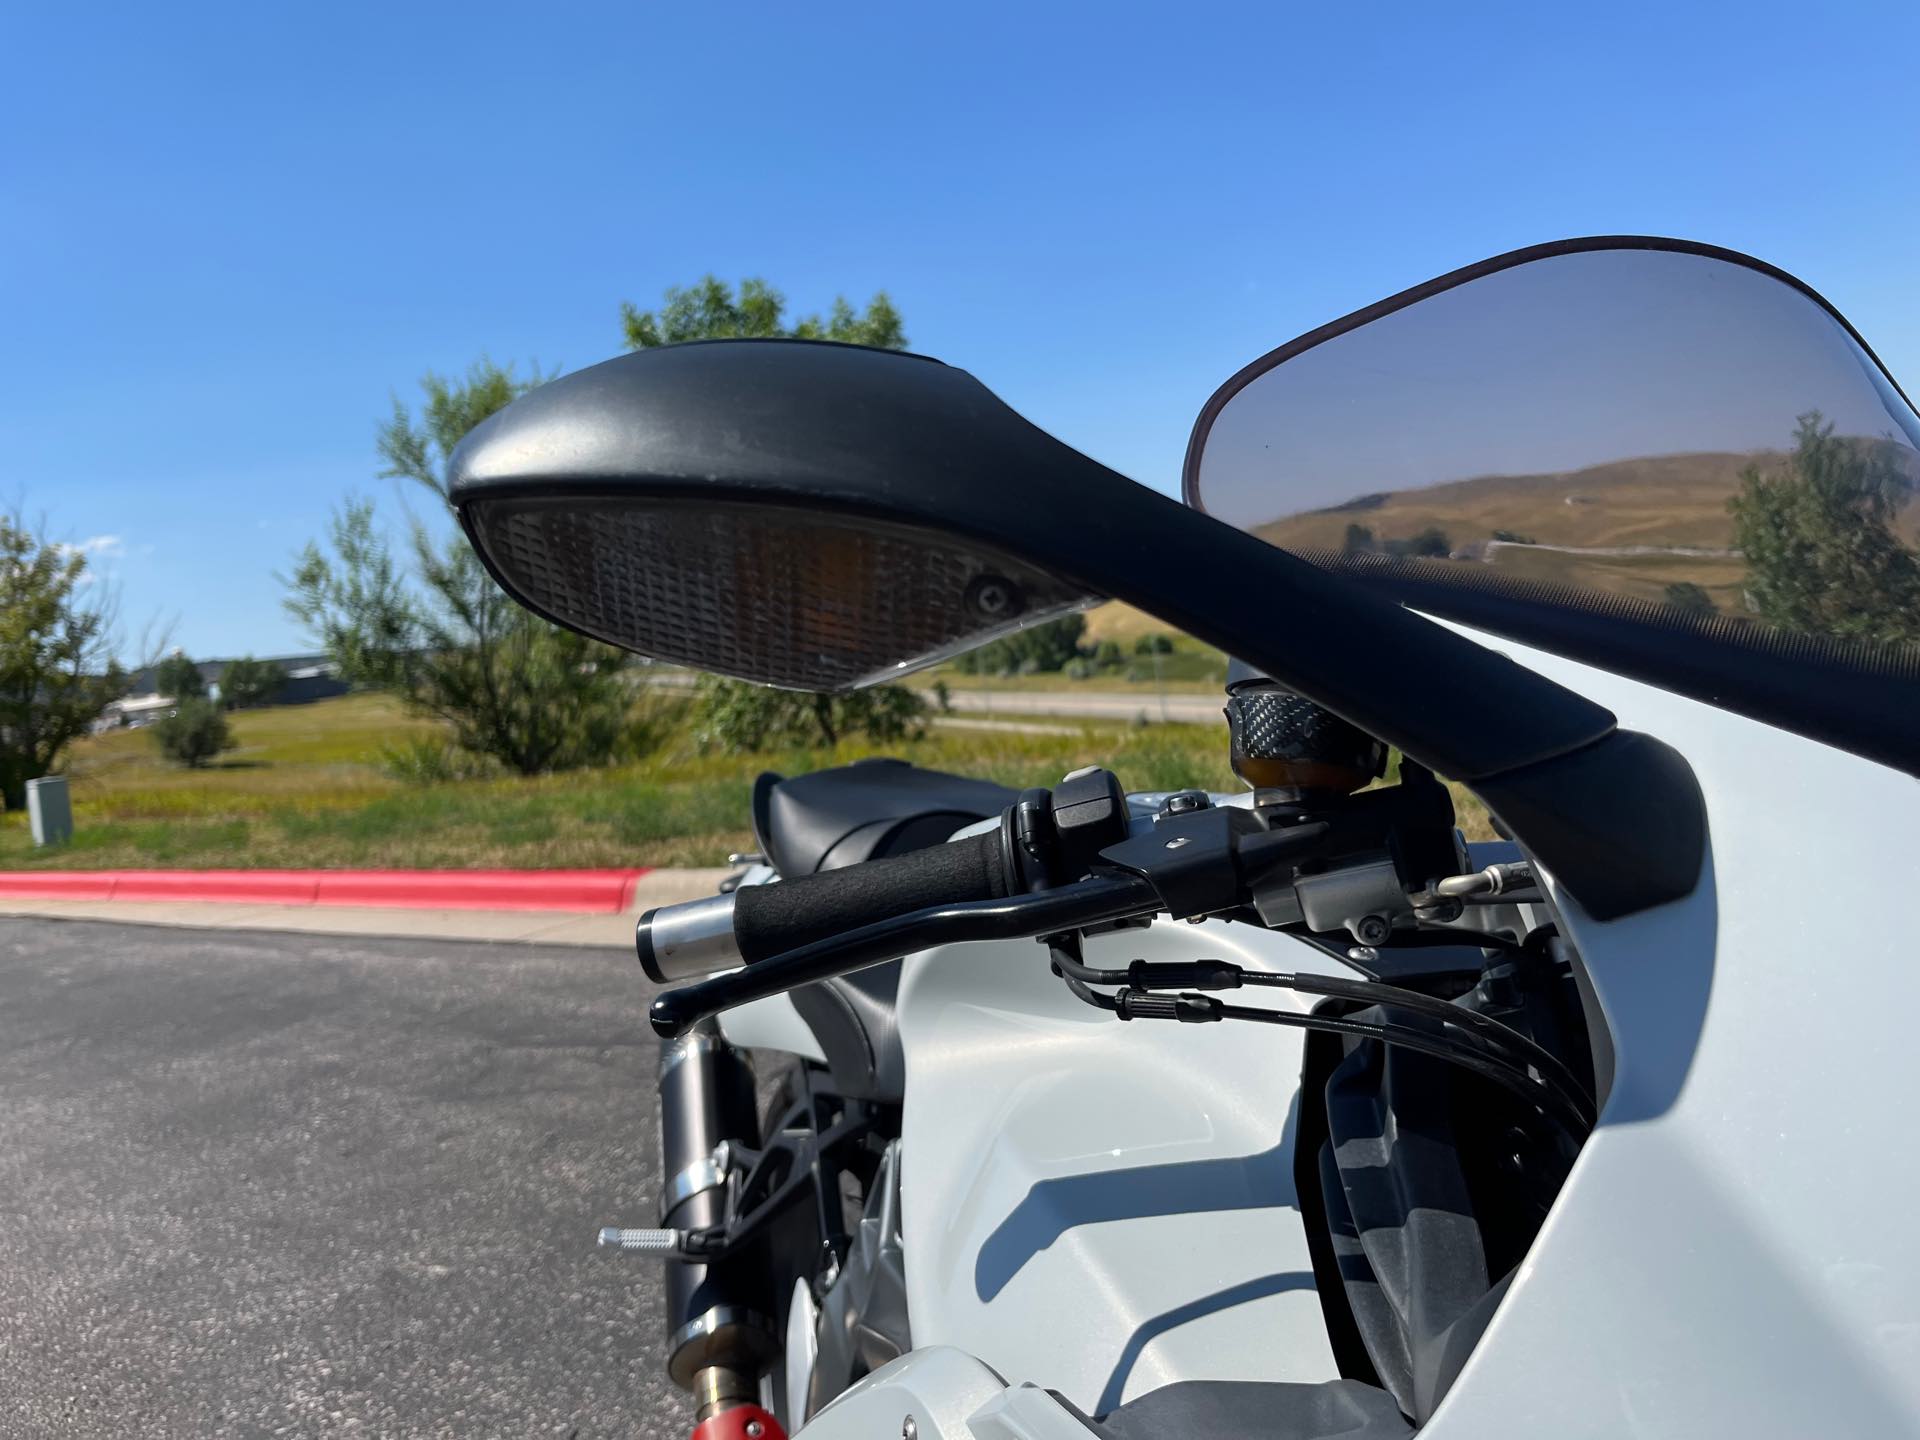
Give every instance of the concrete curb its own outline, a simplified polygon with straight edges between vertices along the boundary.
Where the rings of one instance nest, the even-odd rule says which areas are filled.
[[[138,925],[162,925],[227,932],[265,931],[367,937],[409,938],[613,947],[632,952],[634,919],[644,909],[712,895],[729,869],[689,869],[648,870],[634,882],[628,907],[618,912],[577,912],[459,908],[252,903],[176,899],[156,902],[119,899],[0,897],[0,916],[93,920]]]
[[[0,898],[110,902],[190,902],[249,905],[381,907],[385,908],[565,911],[576,913],[622,913],[633,903],[636,887],[647,870],[269,870],[0,872]]]

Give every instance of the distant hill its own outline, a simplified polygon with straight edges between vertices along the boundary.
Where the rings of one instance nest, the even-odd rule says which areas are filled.
[[[1257,533],[1282,546],[1339,549],[1350,524],[1366,525],[1379,541],[1410,537],[1431,525],[1443,530],[1456,546],[1492,538],[1497,530],[1522,535],[1543,544],[1594,548],[1644,545],[1730,549],[1733,526],[1726,502],[1738,491],[1741,473],[1750,465],[1779,463],[1779,454],[1696,453],[1612,462],[1569,472],[1475,477],[1431,487],[1372,496],[1338,507],[1292,516],[1261,528]]]
[[[1257,529],[1256,534],[1288,549],[1341,551],[1351,525],[1364,526],[1381,548],[1437,528],[1455,559],[1490,564],[1519,578],[1575,585],[1659,601],[1669,585],[1685,581],[1701,585],[1722,612],[1741,611],[1744,564],[1733,548],[1733,520],[1727,502],[1739,491],[1742,474],[1750,465],[1772,470],[1786,459],[1779,451],[1690,453],[1627,459],[1565,472],[1482,476],[1419,489],[1371,495],[1334,507],[1284,518]],[[1898,524],[1910,544],[1920,535],[1920,505],[1909,504]]]
[[[1621,460],[1564,472],[1474,477],[1424,488],[1365,495],[1332,507],[1282,518],[1253,531],[1273,544],[1298,551],[1341,552],[1351,525],[1364,527],[1380,549],[1435,528],[1445,536],[1448,552],[1460,562],[1488,564],[1515,578],[1572,585],[1661,602],[1670,584],[1697,583],[1723,614],[1743,614],[1745,564],[1733,547],[1733,520],[1728,505],[1749,465],[1771,471],[1785,462],[1784,451],[1698,452]],[[1117,601],[1088,612],[1088,636],[1129,644],[1137,635],[1168,627]],[[1919,499],[1907,505],[1896,524],[1909,545],[1920,545]]]

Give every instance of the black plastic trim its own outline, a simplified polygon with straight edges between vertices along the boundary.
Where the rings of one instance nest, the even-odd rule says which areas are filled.
[[[1567,657],[1727,710],[1920,777],[1920,650],[1778,631],[1733,620],[1696,617],[1628,597],[1591,593],[1569,597],[1538,583],[1475,574],[1466,584],[1450,561],[1376,562],[1368,582],[1412,608]],[[1350,568],[1346,560],[1328,555],[1323,562],[1336,571]]]
[[[1577,876],[1579,884],[1566,887],[1595,919],[1609,920],[1688,896],[1696,887],[1706,854],[1707,822],[1704,800],[1691,768],[1678,751],[1649,735],[1621,730],[1585,750],[1481,782],[1475,789],[1494,815],[1515,835],[1524,836],[1527,849],[1556,877]]]

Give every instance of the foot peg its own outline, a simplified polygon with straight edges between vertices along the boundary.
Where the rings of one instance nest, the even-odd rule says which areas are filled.
[[[684,1258],[685,1233],[679,1230],[606,1227],[598,1232],[598,1246],[669,1259]]]

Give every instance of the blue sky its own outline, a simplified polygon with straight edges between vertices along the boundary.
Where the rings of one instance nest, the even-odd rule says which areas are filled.
[[[1746,249],[1802,275],[1850,316],[1910,389],[1920,378],[1920,110],[1912,100],[1920,5],[1603,7],[922,5],[10,5],[0,47],[0,494],[94,557],[119,588],[127,629],[160,615],[195,656],[301,649],[274,576],[349,491],[373,493],[398,522],[393,483],[374,480],[373,425],[424,369],[460,369],[478,354],[573,369],[618,352],[618,306],[704,275],[765,275],[804,310],[885,287],[903,310],[914,347],[970,369],[1034,421],[1137,479],[1171,489],[1193,415],[1221,378],[1293,334],[1453,266],[1533,241],[1603,231],[1677,233]]]

